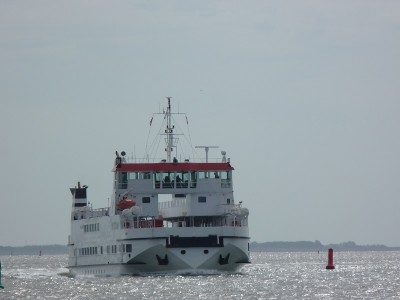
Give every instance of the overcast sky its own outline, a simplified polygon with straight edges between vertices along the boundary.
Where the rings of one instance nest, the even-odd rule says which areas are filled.
[[[144,151],[151,115],[166,103],[165,96],[173,96],[173,106],[188,114],[193,145],[218,145],[221,149],[210,149],[210,156],[220,156],[220,150],[225,150],[235,169],[234,180],[235,199],[250,209],[250,233],[253,242],[276,241],[318,240],[325,244],[352,241],[361,244],[383,244],[400,247],[400,138],[400,2],[387,0],[332,1],[58,1],[0,1],[0,245],[66,244],[70,226],[71,195],[69,190],[78,180],[89,186],[89,199],[95,207],[106,207],[112,188],[112,168],[115,150],[141,155]]]

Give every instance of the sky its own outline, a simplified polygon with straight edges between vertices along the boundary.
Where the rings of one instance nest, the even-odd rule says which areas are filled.
[[[188,115],[191,139],[195,145],[218,145],[221,149],[210,149],[210,156],[220,157],[220,150],[226,150],[234,169],[235,202],[241,201],[250,210],[249,221],[251,241],[320,241],[324,244],[351,241],[361,244],[381,244],[400,247],[400,141],[399,137],[400,121],[400,1],[377,0],[215,1],[40,1],[0,1],[0,246],[66,244],[70,228],[71,195],[69,189],[78,181],[89,186],[88,197],[94,207],[106,207],[112,190],[112,168],[116,150],[139,155],[144,153],[151,115],[166,104],[165,96],[172,96],[172,105]]]

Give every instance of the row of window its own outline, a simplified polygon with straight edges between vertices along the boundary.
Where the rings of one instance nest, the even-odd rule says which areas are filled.
[[[162,188],[196,188],[197,184],[197,179],[221,179],[221,187],[231,187],[231,178],[232,174],[231,171],[205,171],[193,172],[181,171],[179,172],[152,172],[154,173],[146,172],[117,172],[116,179],[118,183],[118,187],[124,189],[128,188],[128,180],[149,179],[153,178],[153,184],[155,189]]]
[[[201,203],[205,203],[206,201],[206,197],[204,196],[199,196],[198,198],[198,202]],[[151,198],[149,197],[142,197],[142,203],[150,203]],[[184,194],[175,194],[175,197],[178,198],[183,198],[187,196]],[[99,224],[90,224],[93,225],[97,225],[97,229],[93,230],[88,230],[91,231],[97,231],[99,230],[98,227]],[[85,230],[85,232],[88,232],[86,229]],[[229,200],[228,203],[229,205]],[[87,226],[89,225],[84,225]],[[114,227],[113,229],[115,229]]]
[[[123,253],[131,253],[132,251],[132,244],[123,244],[119,246],[118,252]],[[113,254],[117,253],[117,245],[107,245],[106,248],[106,253],[109,254]]]
[[[85,270],[84,273],[86,275],[97,275],[104,274],[107,272],[103,269],[87,269],[89,270]]]
[[[86,248],[79,248],[79,256],[83,256],[96,255],[98,254],[98,247],[84,247]],[[103,250],[102,252],[103,248],[101,247],[99,247],[100,249],[100,254],[102,254]]]
[[[205,197],[207,196],[198,196],[198,203],[206,203],[207,198]],[[227,198],[227,204],[230,204],[231,202],[230,198]]]
[[[148,172],[119,172],[119,181],[121,182],[129,180],[147,179],[151,179],[151,174],[154,174],[156,179],[161,179],[169,176],[171,180],[175,180],[179,181],[180,180],[184,182],[190,180],[195,182],[197,178],[199,179],[212,178],[231,179],[231,171],[206,171],[192,172],[182,171],[180,172],[156,172],[152,173]]]
[[[102,255],[103,253],[103,246],[98,246],[100,247],[87,247],[75,249],[74,251],[75,257],[78,253],[79,256]],[[119,245],[119,252],[124,253],[131,253],[132,251],[132,244],[122,244],[124,245]],[[116,254],[117,252],[117,245],[107,245],[106,248],[106,254]]]
[[[108,254],[113,253],[113,254],[117,253],[117,245],[107,245],[106,248],[106,253]]]
[[[94,223],[96,224],[87,224],[83,226],[84,233],[85,232],[92,232],[99,231],[99,223]]]

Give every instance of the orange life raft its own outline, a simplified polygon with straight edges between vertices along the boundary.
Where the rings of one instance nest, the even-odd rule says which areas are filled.
[[[126,209],[130,208],[134,206],[135,206],[136,202],[132,199],[129,198],[125,198],[123,199],[116,205],[117,209],[123,210]]]

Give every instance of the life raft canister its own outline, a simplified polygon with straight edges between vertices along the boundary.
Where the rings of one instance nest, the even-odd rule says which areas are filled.
[[[133,199],[127,198],[122,199],[119,203],[118,203],[116,207],[118,208],[116,209],[121,209],[121,210],[130,208],[136,205],[136,203]]]

